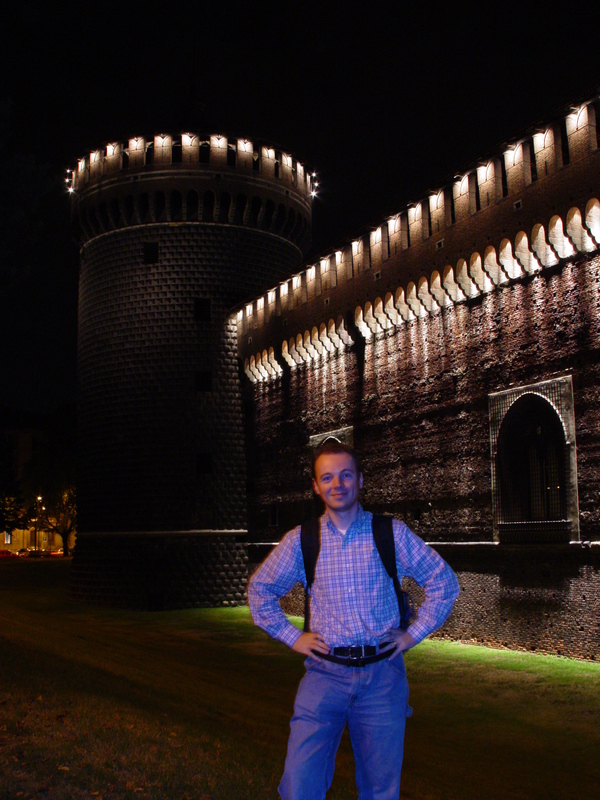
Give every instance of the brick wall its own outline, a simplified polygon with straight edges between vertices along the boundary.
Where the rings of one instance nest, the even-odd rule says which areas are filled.
[[[279,381],[245,386],[251,470],[249,500],[251,533],[258,541],[279,536],[297,513],[312,507],[307,446],[309,436],[354,425],[354,441],[365,462],[365,503],[374,510],[401,515],[415,531],[430,541],[491,541],[492,536],[488,394],[569,373],[573,376],[581,534],[582,539],[600,539],[600,461],[596,443],[600,416],[598,393],[600,349],[600,256],[584,258],[428,317],[412,321],[366,344],[355,330],[356,345],[339,356],[291,369],[287,365]],[[280,518],[273,526],[273,509],[277,507]]]
[[[76,600],[93,604],[149,611],[155,611],[186,607],[238,606],[244,603],[247,575],[247,549],[244,537],[166,532],[159,534],[116,535],[109,533],[78,535],[76,553],[69,576],[69,594]]]
[[[242,414],[238,372],[236,330],[227,312],[235,299],[244,296],[257,282],[281,273],[297,260],[297,250],[290,243],[262,232],[222,225],[182,224],[178,226],[153,225],[116,231],[94,239],[85,247],[80,279],[78,380],[80,465],[78,491],[81,531],[188,529],[246,529],[245,472]],[[157,263],[144,263],[144,245],[150,241],[158,246]]]

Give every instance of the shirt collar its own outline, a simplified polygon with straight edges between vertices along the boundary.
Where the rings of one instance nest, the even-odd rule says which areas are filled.
[[[356,529],[361,531],[363,524],[365,513],[360,502],[358,505],[358,514],[347,530],[343,534],[335,525],[329,515],[327,509],[324,514],[325,520],[331,532],[337,533],[343,536],[346,536]]]

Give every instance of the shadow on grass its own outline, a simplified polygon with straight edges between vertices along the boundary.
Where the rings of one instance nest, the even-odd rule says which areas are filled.
[[[196,800],[245,800],[276,798],[295,689],[304,669],[300,658],[253,627],[246,608],[144,613],[90,608],[70,603],[66,594],[68,563],[46,562],[0,564],[0,799],[33,796],[58,798],[192,798]],[[543,798],[595,797],[600,780],[598,719],[600,714],[600,666],[563,659],[495,651],[437,641],[422,644],[406,656],[414,715],[408,722],[402,798]],[[338,758],[336,776],[329,797],[344,800],[355,797],[352,758],[345,738]]]

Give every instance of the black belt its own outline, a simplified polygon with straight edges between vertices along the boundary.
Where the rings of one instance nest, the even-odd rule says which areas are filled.
[[[335,647],[332,653],[326,654],[312,651],[316,658],[320,658],[349,667],[363,667],[368,664],[376,662],[388,657],[396,650],[396,645],[390,646],[393,642],[384,642],[378,647],[373,645],[342,647]],[[386,648],[383,652],[381,648]]]

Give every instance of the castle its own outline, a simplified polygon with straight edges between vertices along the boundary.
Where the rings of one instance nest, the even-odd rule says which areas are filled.
[[[597,94],[530,129],[456,174],[450,182],[308,264],[301,261],[309,245],[312,174],[288,153],[242,140],[157,137],[108,146],[81,160],[73,175],[74,212],[83,234],[79,347],[82,524],[71,591],[88,599],[153,607],[240,601],[245,541],[273,541],[313,510],[308,449],[330,434],[355,442],[364,462],[367,508],[401,515],[415,531],[438,548],[458,572],[463,592],[444,636],[594,658],[600,633],[599,459],[600,265],[599,99]],[[150,584],[129,575],[136,550],[148,568]]]

